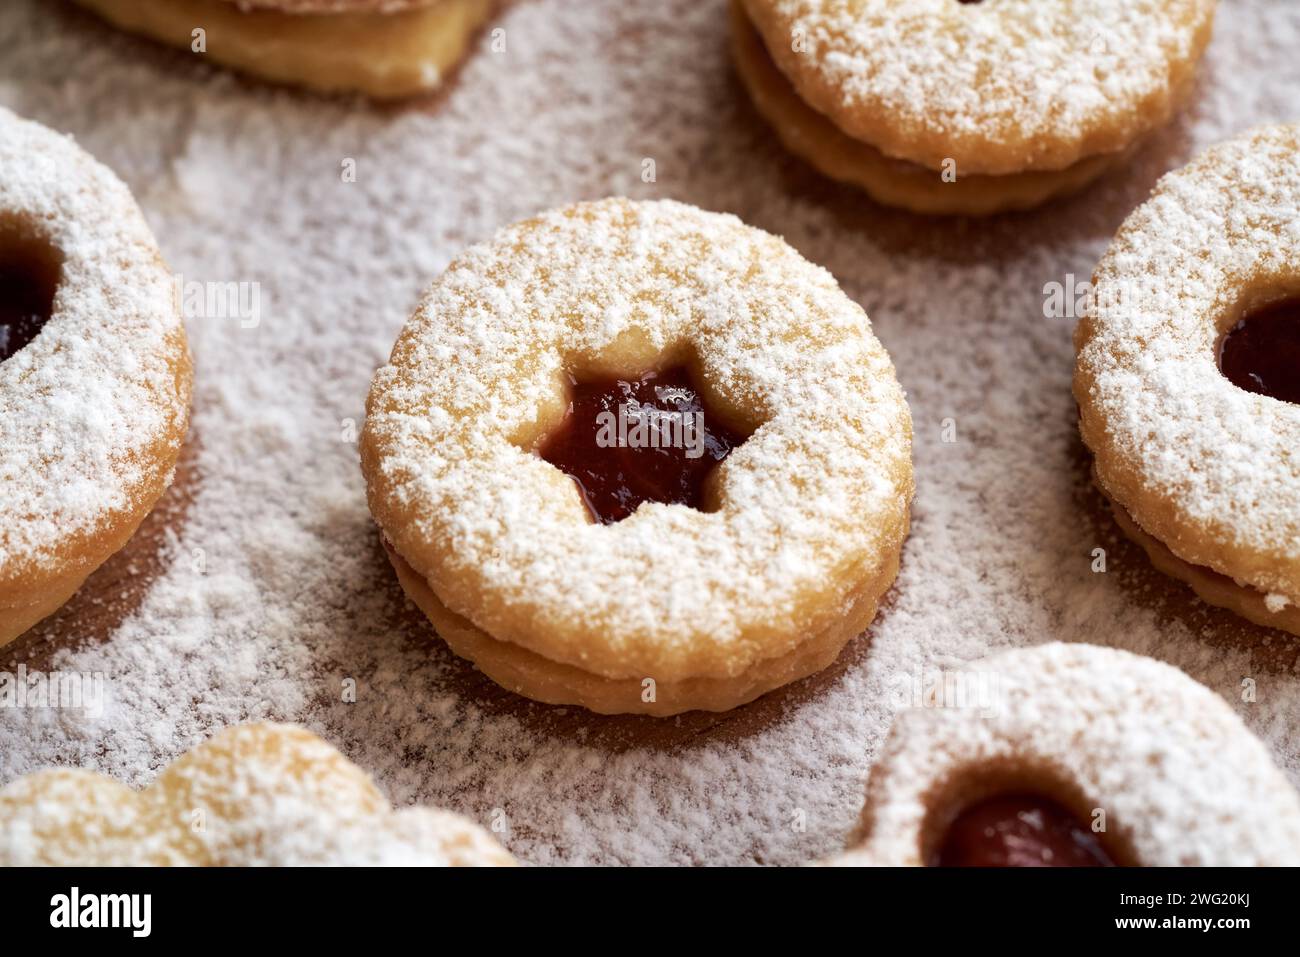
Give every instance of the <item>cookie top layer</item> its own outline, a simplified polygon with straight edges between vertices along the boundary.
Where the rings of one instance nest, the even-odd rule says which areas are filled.
[[[1168,120],[1210,36],[1216,0],[990,0],[969,4],[951,0],[744,0],[775,61],[805,100],[844,131],[892,156],[935,169],[954,158],[958,173],[1002,174],[1063,168],[1088,157],[1121,150]]]
[[[1245,312],[1272,299],[1300,294],[1300,126],[1278,126],[1257,130],[1208,150],[1183,169],[1164,176],[1149,200],[1128,217],[1094,274],[1093,303],[1076,331],[1077,363],[1074,386],[1084,440],[1095,454],[1098,481],[1138,524],[1186,562],[1203,565],[1267,593],[1300,603],[1300,406],[1237,388],[1218,369],[1218,340]]]
[[[854,570],[875,568],[902,541],[912,489],[910,416],[890,362],[862,309],[845,295],[828,272],[807,262],[783,241],[735,219],[677,203],[614,199],[565,207],[509,227],[455,260],[428,292],[373,381],[361,450],[371,510],[395,549],[431,586],[443,604],[491,635],[607,678],[735,677],[758,660],[782,656],[844,611]],[[708,407],[750,437],[715,470],[712,510],[645,502],[632,516],[611,526],[594,524],[571,479],[531,452],[566,413],[565,373],[636,378],[649,368],[688,363]]]
[[[982,680],[983,694],[970,693],[964,706],[918,708],[901,712],[868,781],[861,845],[832,862],[839,864],[918,865],[925,860],[937,828],[964,805],[985,796],[990,779],[1015,782],[1014,789],[1035,788],[1069,806],[1084,821],[1094,820],[1094,810],[1104,811],[1106,842],[1146,866],[1300,865],[1300,798],[1259,741],[1223,699],[1169,665],[1123,651],[1086,645],[1054,643],[999,655],[963,668],[965,677]]]
[[[159,473],[160,461],[173,462],[188,418],[189,368],[183,328],[169,275],[151,233],[125,184],[66,137],[0,108],[0,230],[48,245],[60,266],[52,313],[35,339],[0,365],[0,594],[83,559],[87,542],[103,529],[150,506],[171,476]]]
[[[139,865],[298,866],[509,866],[515,862],[483,829],[457,814],[420,807],[393,811],[368,777],[322,740],[300,728],[271,724],[250,724],[227,729],[173,762],[147,789],[137,793],[106,776],[62,768],[29,775],[0,789],[0,866],[135,866]]]

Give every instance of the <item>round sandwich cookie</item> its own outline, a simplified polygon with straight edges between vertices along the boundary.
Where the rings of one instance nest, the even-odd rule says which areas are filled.
[[[824,270],[807,262],[780,239],[723,216],[677,203],[613,199],[561,208],[509,227],[456,259],[429,290],[372,383],[360,446],[369,502],[402,585],[448,644],[502,686],[536,700],[610,713],[675,714],[694,709],[724,711],[829,666],[849,639],[865,630],[896,573],[913,491],[910,414],[888,357],[864,313]]]
[[[1223,699],[1170,665],[1122,651],[1087,645],[1053,643],[974,662],[945,682],[943,705],[901,711],[869,778],[859,835],[852,850],[827,863],[838,865],[1030,867],[1300,865],[1300,798],[1262,744]]]
[[[1255,623],[1300,634],[1300,126],[1279,126],[1257,130],[1215,147],[1159,182],[1150,199],[1126,220],[1094,274],[1090,304],[1075,333],[1077,356],[1074,386],[1083,440],[1093,453],[1094,480],[1111,503],[1119,526],[1146,550],[1156,568],[1191,585],[1203,600],[1229,609]]]
[[[410,96],[434,90],[464,57],[474,36],[496,9],[497,0],[74,0],[117,27],[183,49],[260,78],[326,92],[358,92],[378,99]]]
[[[0,646],[63,606],[93,570],[122,548],[172,480],[175,464],[188,427],[192,369],[172,281],[149,229],[126,186],[68,138],[0,108]]]
[[[0,789],[0,866],[511,866],[516,862],[484,829],[458,814],[421,807],[393,810],[368,776],[326,743],[302,728],[264,723],[230,727],[182,756],[139,792],[108,777],[83,770],[60,768],[30,774]]]
[[[1191,91],[1196,66],[1212,33],[1215,0],[732,0],[733,60],[757,108],[788,149],[828,176],[861,187],[876,201],[922,213],[976,215],[1029,208],[1081,188],[1126,159],[1147,134],[1166,124]]]

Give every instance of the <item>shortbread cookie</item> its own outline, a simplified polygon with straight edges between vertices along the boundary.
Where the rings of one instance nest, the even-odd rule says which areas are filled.
[[[0,108],[0,646],[62,606],[94,570],[125,544],[168,485],[187,429],[192,375],[185,335],[170,276],[145,221],[125,185],[67,138]]]
[[[1059,171],[1034,171],[1005,175],[958,175],[947,183],[936,170],[888,156],[867,143],[848,136],[824,116],[807,105],[776,66],[738,0],[731,0],[733,60],[756,108],[772,126],[786,147],[828,177],[863,188],[876,202],[925,214],[980,215],[1035,207],[1055,197],[1078,191],[1127,157],[1127,151],[1090,157]]]
[[[0,866],[136,866],[140,865],[271,866],[511,866],[514,859],[482,828],[457,814],[426,808],[392,809],[368,776],[327,744],[301,728],[272,724],[251,724],[226,729],[178,759],[139,793],[106,776],[75,769],[44,770],[0,788]]]
[[[1128,218],[1095,273],[1091,303],[1076,332],[1077,363],[1074,384],[1083,439],[1093,453],[1095,480],[1115,507],[1122,528],[1141,544],[1161,570],[1189,583],[1205,601],[1232,609],[1255,623],[1300,632],[1300,284],[1300,126],[1261,129],[1215,147],[1159,183],[1150,200]]]
[[[360,92],[376,98],[405,97],[434,89],[466,53],[471,40],[495,9],[496,0],[223,0],[75,0],[122,29],[138,33],[262,78],[328,92]]]
[[[540,701],[580,705],[603,713],[673,714],[692,709],[725,710],[825,667],[873,619],[879,598],[895,577],[912,491],[910,415],[889,360],[864,315],[825,271],[806,262],[781,240],[724,216],[676,203],[611,200],[563,208],[515,225],[458,258],[427,294],[373,382],[360,449],[370,503],[403,586],[449,644],[503,686]],[[637,423],[695,421],[687,448],[633,442]],[[600,410],[609,413],[609,443],[601,445]]]
[[[944,684],[952,699],[900,713],[869,778],[858,846],[830,863],[849,865],[1097,866],[1114,865],[1177,866],[1300,865],[1300,798],[1264,748],[1224,700],[1171,666],[1119,650],[1055,643],[975,662]]]
[[[1196,65],[1210,36],[1216,0],[985,0],[981,3],[929,0],[733,0],[733,50],[738,70],[756,105],[789,149],[829,176],[862,187],[877,201],[925,213],[982,214],[1029,207],[1081,188],[1127,157],[1144,135],[1165,124],[1190,91]]]

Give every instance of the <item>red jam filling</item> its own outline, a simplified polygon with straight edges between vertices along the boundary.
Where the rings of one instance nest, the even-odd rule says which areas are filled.
[[[631,515],[642,502],[678,503],[699,509],[707,476],[729,453],[745,439],[709,414],[685,367],[674,367],[630,381],[612,378],[578,380],[571,377],[570,406],[560,426],[539,446],[538,455],[574,479],[590,512],[600,523],[611,524]]]
[[[8,242],[0,235],[0,362],[8,359],[34,339],[51,315],[58,272],[33,244]]]
[[[1036,794],[1018,793],[987,798],[964,809],[952,823],[929,862],[930,866],[1009,867],[1102,867],[1115,865],[1090,828],[1057,802]]]
[[[1245,390],[1288,402],[1300,404],[1300,298],[1293,298],[1269,305],[1244,317],[1224,337],[1219,348],[1219,363],[1221,371],[1232,383]]]

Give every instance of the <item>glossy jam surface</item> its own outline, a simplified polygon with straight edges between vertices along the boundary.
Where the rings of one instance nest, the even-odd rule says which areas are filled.
[[[710,414],[685,367],[674,367],[630,381],[618,379],[571,380],[570,407],[561,425],[538,447],[538,455],[574,478],[593,517],[606,525],[630,516],[642,502],[676,503],[699,508],[706,479],[716,466],[745,439]]]
[[[1300,404],[1300,298],[1292,298],[1265,307],[1247,315],[1224,336],[1219,348],[1219,365],[1223,373],[1232,383],[1245,390],[1288,402]]]
[[[1057,802],[1037,794],[1017,793],[987,798],[964,809],[952,823],[929,862],[930,866],[1011,867],[1084,867],[1115,866],[1090,828]]]
[[[0,232],[0,361],[6,360],[25,346],[34,338],[51,315],[57,280],[58,271],[49,254],[37,244],[15,239]]]

